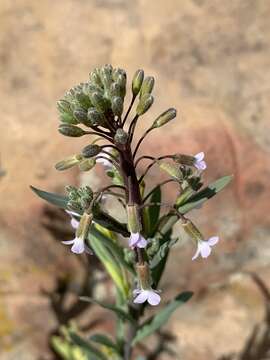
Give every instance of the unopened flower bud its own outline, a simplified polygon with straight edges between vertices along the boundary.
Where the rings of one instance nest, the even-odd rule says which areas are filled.
[[[83,157],[80,155],[74,155],[72,156],[67,158],[59,162],[55,165],[56,170],[61,171],[68,169],[79,163],[82,159]]]
[[[137,115],[141,116],[142,115],[152,106],[154,99],[152,95],[148,94],[144,94],[140,99],[139,103],[136,109],[136,111]]]
[[[179,181],[182,180],[182,174],[179,168],[179,167],[169,163],[165,162],[158,162],[160,169],[164,171],[168,174],[175,179]]]
[[[87,124],[87,111],[85,109],[81,108],[76,108],[73,113],[74,116],[76,120],[80,123],[86,124],[84,123],[86,122]]]
[[[119,75],[117,78],[116,82],[120,88],[120,94],[122,98],[124,98],[126,93],[126,77],[123,75]]]
[[[82,108],[86,109],[86,110],[91,106],[91,102],[89,98],[89,96],[88,96],[81,91],[81,92],[76,93],[75,97],[78,102]]]
[[[155,81],[154,78],[155,77],[149,76],[145,78],[142,84],[140,92],[140,97],[141,97],[145,94],[151,94],[154,86]]]
[[[142,225],[141,223],[139,209],[137,205],[135,204],[131,205],[127,205],[126,207],[127,213],[128,227],[130,232],[133,233],[140,233],[140,232],[142,229]]]
[[[90,76],[90,79],[91,83],[100,87],[101,85],[102,87],[102,84],[99,73],[98,72],[96,68],[95,70],[94,70],[91,72],[89,78]]]
[[[197,227],[188,219],[185,220],[187,221],[183,221],[182,224],[184,230],[191,238],[197,242],[203,240],[203,236]]]
[[[116,144],[121,144],[123,145],[127,143],[128,139],[128,133],[123,130],[124,129],[118,128],[114,137],[114,140]]]
[[[86,133],[84,130],[77,126],[70,124],[61,124],[58,129],[59,132],[63,135],[71,137],[79,137],[85,135]]]
[[[136,270],[139,282],[140,288],[143,289],[150,289],[152,284],[152,282],[150,274],[149,267],[147,263],[143,263],[145,264],[137,264],[136,266]]]
[[[101,93],[97,92],[94,92],[90,94],[90,99],[93,105],[99,112],[103,113],[110,107],[110,103],[109,103],[108,99],[105,98]]]
[[[123,101],[121,97],[113,97],[111,101],[112,110],[114,114],[114,115],[120,117],[122,115],[123,109]]]
[[[192,166],[195,162],[196,159],[192,156],[183,154],[175,154],[173,158],[175,162],[176,162],[183,165]]]
[[[94,108],[89,108],[88,113],[88,120],[91,124],[93,126],[103,126],[105,124],[106,120],[104,114],[98,111]]]
[[[102,67],[100,71],[100,77],[105,89],[108,90],[110,88],[112,81],[112,76],[111,74],[112,70],[111,66],[107,65],[106,65]]]
[[[113,68],[112,74],[113,80],[116,81],[118,80],[119,76],[124,76],[122,77],[126,78],[126,73],[124,69],[116,68],[114,70]]]
[[[72,114],[72,110],[71,105],[68,101],[64,100],[60,99],[62,100],[57,101],[57,106],[58,110],[62,113],[68,113]]]
[[[132,82],[132,90],[133,96],[137,96],[137,95],[140,91],[143,82],[144,76],[144,71],[140,69],[135,72]]]
[[[121,96],[121,88],[119,84],[115,82],[111,85],[110,89],[110,93],[111,97],[120,96]]]
[[[95,166],[96,162],[94,158],[89,158],[91,159],[86,159],[80,162],[79,167],[81,171],[88,171],[90,170]]]
[[[174,108],[170,108],[161,114],[154,122],[152,126],[152,128],[156,128],[160,127],[164,125],[176,117],[176,110]]]
[[[86,158],[90,158],[95,156],[99,154],[101,150],[100,146],[96,144],[92,144],[85,146],[82,150],[82,155]]]
[[[82,210],[81,206],[77,201],[73,200],[69,200],[67,204],[67,209],[70,211],[72,211],[76,213],[80,213]]]

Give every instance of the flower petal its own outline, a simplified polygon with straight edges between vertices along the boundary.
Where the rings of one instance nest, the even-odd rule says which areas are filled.
[[[139,303],[139,304],[143,303],[147,300],[149,295],[149,291],[147,290],[141,290],[140,294],[134,299],[134,303]]]
[[[202,258],[206,258],[210,255],[211,251],[211,248],[207,241],[201,241],[200,245],[199,243],[200,251]]]
[[[80,254],[84,252],[85,250],[85,248],[84,239],[79,237],[80,238],[75,238],[75,239],[74,243],[71,249],[72,252],[76,254]]]
[[[197,259],[200,253],[200,251],[199,246],[196,251],[196,252],[192,258],[192,260],[193,260]]]
[[[205,155],[204,152],[199,152],[201,153],[198,153],[193,157],[199,162],[203,160]]]
[[[79,221],[75,220],[77,219],[72,218],[71,221],[71,226],[75,229],[77,229],[79,225]]]
[[[139,235],[139,238],[137,242],[136,246],[140,248],[145,248],[147,245],[147,240],[141,235]]]
[[[129,246],[131,247],[135,247],[139,239],[140,235],[139,233],[131,233],[131,235],[129,241]]]
[[[153,306],[157,306],[160,303],[161,299],[160,295],[158,294],[154,291],[149,291],[148,298],[148,303]]]
[[[213,246],[219,242],[219,237],[217,236],[213,236],[215,237],[210,237],[207,242],[209,242],[207,243],[211,246]]]
[[[62,241],[61,242],[66,245],[70,245],[74,243],[75,241],[75,239],[72,240]]]

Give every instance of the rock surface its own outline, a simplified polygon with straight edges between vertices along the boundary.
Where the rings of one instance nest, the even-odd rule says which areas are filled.
[[[47,300],[40,289],[53,289],[56,275],[78,269],[78,259],[74,259],[63,246],[59,245],[44,227],[44,204],[30,192],[29,184],[53,191],[62,191],[66,184],[80,182],[77,171],[68,171],[64,174],[55,172],[53,164],[66,156],[77,152],[82,144],[76,139],[67,139],[56,133],[57,119],[55,103],[67,89],[85,79],[92,68],[107,63],[126,68],[130,77],[137,68],[143,67],[146,72],[156,77],[155,104],[151,112],[140,124],[141,131],[164,109],[174,105],[178,110],[178,120],[162,130],[152,134],[142,148],[148,153],[166,153],[176,151],[192,153],[205,151],[208,164],[206,180],[212,180],[226,174],[234,174],[234,184],[199,212],[193,211],[192,217],[201,227],[206,235],[219,234],[222,240],[209,261],[190,262],[194,249],[184,238],[177,247],[168,267],[168,274],[162,285],[164,293],[174,294],[175,290],[188,289],[205,294],[195,298],[184,310],[180,310],[168,326],[177,336],[176,349],[185,360],[200,359],[214,360],[223,354],[240,350],[256,322],[262,320],[263,302],[253,283],[245,278],[235,286],[230,283],[231,274],[249,270],[266,276],[270,262],[269,214],[270,138],[269,106],[270,94],[270,46],[270,5],[267,1],[235,0],[222,4],[216,0],[168,1],[79,0],[49,1],[20,0],[11,2],[3,0],[0,5],[0,93],[1,102],[0,147],[1,166],[7,174],[0,178],[1,205],[0,211],[0,355],[4,360],[52,358],[47,346],[47,336],[57,323]],[[181,270],[181,276],[176,283],[172,274]],[[158,177],[157,169],[151,172],[153,182]]]

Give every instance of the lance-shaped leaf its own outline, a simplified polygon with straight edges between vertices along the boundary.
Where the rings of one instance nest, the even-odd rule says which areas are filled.
[[[217,193],[223,189],[229,184],[233,177],[234,176],[225,176],[210,184],[206,187],[189,198],[183,203],[178,205],[178,209],[180,213],[184,214],[196,207],[201,205],[206,201],[217,194]]]
[[[108,229],[116,232],[121,234],[126,237],[129,236],[126,225],[119,222],[115,219],[101,210],[94,212],[94,221],[95,221],[102,226]],[[41,198],[51,204],[61,208],[63,209],[67,209],[68,197],[54,193],[49,192],[41,190],[32,186],[30,186],[33,192],[34,192]]]
[[[90,339],[93,342],[95,342],[106,347],[107,348],[113,349],[115,352],[119,353],[119,350],[117,346],[108,336],[104,334],[99,334],[99,333],[91,336]]]
[[[134,345],[155,332],[168,321],[173,312],[180,306],[184,304],[186,302],[192,297],[193,293],[191,292],[184,292],[180,294],[166,306],[154,316],[147,320],[140,326],[132,343]]]
[[[88,297],[80,297],[80,300],[85,301],[91,303],[97,304],[104,308],[113,312],[116,316],[120,318],[124,321],[127,321],[135,324],[134,319],[126,312],[122,309],[114,305],[110,304]]]
[[[160,205],[158,205],[161,201],[161,190],[160,186],[159,186],[154,189],[154,190],[151,196],[150,197],[149,202],[149,206],[146,206],[143,210],[143,216],[144,228],[145,234],[147,238],[151,237],[154,235],[158,222],[160,211]],[[151,204],[158,204],[156,205],[150,205]]]
[[[96,255],[102,263],[105,268],[109,274],[124,298],[127,298],[129,290],[129,288],[125,274],[121,265],[118,261],[115,253],[113,253],[109,247],[105,246],[104,241],[100,241],[100,238],[104,240],[104,236],[100,233],[94,233],[94,231],[91,231],[89,238],[90,245]]]

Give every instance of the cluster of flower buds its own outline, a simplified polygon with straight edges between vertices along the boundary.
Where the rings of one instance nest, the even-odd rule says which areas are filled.
[[[68,197],[67,209],[72,212],[77,213],[75,214],[80,214],[84,211],[89,208],[93,200],[93,193],[92,189],[88,186],[77,188],[73,186],[68,186],[67,185],[66,190]]]

